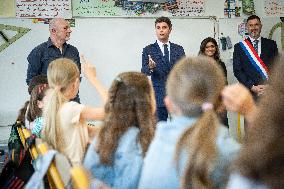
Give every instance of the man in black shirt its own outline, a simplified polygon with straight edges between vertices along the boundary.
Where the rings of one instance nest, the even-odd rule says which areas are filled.
[[[69,24],[65,19],[59,18],[55,18],[50,21],[49,26],[50,36],[48,40],[34,48],[30,53],[27,59],[29,63],[27,71],[27,75],[26,82],[29,85],[31,79],[35,76],[43,74],[46,75],[48,66],[52,61],[58,58],[68,58],[73,60],[78,66],[79,70],[81,70],[80,60],[79,53],[76,47],[66,43],[70,38],[71,30]],[[73,100],[79,102],[79,98],[77,94],[77,97]]]

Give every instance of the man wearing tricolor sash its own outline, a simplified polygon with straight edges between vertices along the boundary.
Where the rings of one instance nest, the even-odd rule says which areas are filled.
[[[253,15],[247,18],[247,27],[249,36],[245,39],[234,46],[233,63],[233,68],[234,74],[238,81],[246,86],[250,90],[252,94],[256,97],[262,94],[265,90],[266,86],[266,82],[269,77],[269,73],[273,65],[273,60],[278,54],[278,50],[276,42],[274,41],[260,36],[262,26],[259,16]]]

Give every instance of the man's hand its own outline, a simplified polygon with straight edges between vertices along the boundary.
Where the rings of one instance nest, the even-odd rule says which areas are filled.
[[[255,86],[253,85],[251,89],[251,91],[252,91],[258,95],[259,96],[263,94],[267,86],[268,85],[259,85]]]
[[[156,64],[151,57],[151,55],[148,55],[149,60],[148,63],[149,69],[152,70],[156,67]]]

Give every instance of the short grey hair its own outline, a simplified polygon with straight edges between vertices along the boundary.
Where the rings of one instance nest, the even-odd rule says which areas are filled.
[[[50,19],[49,26],[49,30],[51,30],[55,28],[56,28],[58,22],[66,19],[60,18],[55,18],[51,20]]]

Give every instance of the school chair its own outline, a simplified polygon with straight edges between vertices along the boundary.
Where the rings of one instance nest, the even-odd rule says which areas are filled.
[[[17,129],[20,139],[25,151],[29,150],[32,160],[34,160],[38,157],[38,153],[35,146],[35,136],[31,134],[31,133],[27,128],[23,127],[22,126],[21,122],[17,121]]]
[[[24,128],[22,128],[22,132],[25,140],[25,144],[27,148],[28,146],[29,150],[29,151],[33,160],[34,160],[38,157],[38,153],[36,149],[35,143],[36,137],[33,135],[31,133],[28,129]]]
[[[47,173],[49,184],[51,189],[64,189],[65,187],[58,170],[55,164],[55,161],[53,160],[48,169]],[[48,152],[48,148],[47,144],[43,143],[42,143],[38,145],[37,144],[37,148],[40,154],[44,155],[45,154]]]
[[[21,141],[25,149],[26,149],[26,143],[25,138],[23,132],[23,128],[21,126],[21,122],[19,121],[16,122],[17,126],[17,130]]]
[[[71,180],[71,173],[70,175],[71,164],[67,157],[64,155],[60,153],[57,153],[55,156],[55,157],[54,161],[59,173],[61,178],[63,182],[65,187],[67,187],[67,186]]]
[[[72,185],[74,189],[88,189],[90,185],[90,181],[89,176],[87,172],[83,167],[79,166],[74,166],[70,171],[71,175]]]

